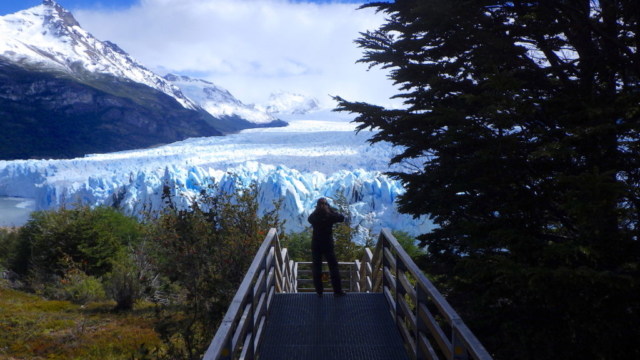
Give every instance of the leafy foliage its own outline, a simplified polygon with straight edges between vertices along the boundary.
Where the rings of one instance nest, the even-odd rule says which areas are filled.
[[[137,220],[126,216],[111,208],[105,207],[91,208],[87,205],[79,205],[73,209],[62,208],[55,211],[36,211],[31,214],[31,218],[19,233],[19,253],[14,261],[13,268],[21,273],[26,274],[29,270],[38,271],[48,274],[62,276],[71,268],[75,267],[82,270],[92,276],[100,276],[110,271],[116,261],[124,252],[128,244],[133,243],[140,237]]]
[[[244,187],[239,180],[230,188],[220,189],[214,184],[202,190],[200,194],[191,200],[189,209],[178,208],[175,190],[168,183],[164,190],[165,207],[158,213],[149,214],[143,224],[110,208],[79,205],[73,209],[61,208],[56,210],[35,212],[26,226],[15,231],[1,230],[0,235],[0,248],[8,250],[0,260],[26,277],[29,287],[38,294],[52,299],[67,300],[79,304],[88,304],[101,300],[108,294],[116,302],[114,310],[131,312],[135,304],[146,304],[145,300],[155,303],[154,329],[157,334],[153,346],[142,343],[128,344],[128,349],[135,349],[135,354],[122,352],[124,357],[170,359],[199,359],[209,344],[234,295],[268,230],[273,227],[284,233],[283,223],[277,216],[281,204],[276,202],[272,211],[259,213],[257,184]],[[40,353],[55,357],[47,346]],[[110,355],[108,345],[102,353]]]
[[[540,359],[545,358],[619,358],[639,354],[640,312],[638,221],[640,217],[640,56],[637,49],[640,8],[632,0],[520,1],[398,0],[364,5],[386,13],[387,21],[378,30],[364,33],[356,42],[365,50],[362,62],[390,69],[390,78],[399,86],[406,109],[392,109],[340,99],[338,110],[357,113],[358,130],[371,128],[379,130],[370,141],[388,141],[405,149],[391,161],[407,165],[407,171],[392,173],[408,190],[399,200],[399,209],[405,213],[430,216],[439,228],[418,238],[429,247],[428,262],[423,263],[487,348],[498,358]]]
[[[289,233],[281,239],[281,246],[287,249],[290,259],[296,262],[312,262],[311,248],[312,234],[311,228],[306,230],[298,233]]]
[[[405,251],[414,261],[418,258],[422,256],[426,255],[426,251],[422,248],[417,245],[417,240],[407,232],[399,230],[392,230],[392,234]]]
[[[342,193],[338,193],[337,197],[334,200],[337,211],[345,216],[345,221],[341,223],[337,223],[334,227],[334,237],[336,258],[340,261],[352,261],[355,259],[361,259],[363,247],[357,245],[354,241],[355,236],[357,235],[356,230],[351,223],[351,218],[352,218],[348,200]]]
[[[101,282],[94,277],[86,275],[84,272],[78,269],[70,269],[61,280],[65,300],[68,300],[75,304],[83,304],[104,300],[106,295]]]
[[[274,227],[283,232],[282,225],[277,216],[279,204],[271,211],[263,214],[258,213],[258,193],[256,183],[244,189],[238,180],[234,189],[223,191],[214,184],[201,192],[192,202],[190,210],[179,210],[172,199],[170,183],[165,187],[164,196],[167,205],[148,229],[148,237],[153,248],[153,263],[161,275],[180,289],[174,306],[163,307],[157,330],[168,347],[167,357],[173,359],[198,359],[208,346],[234,295],[257,251],[264,240],[268,229]]]
[[[150,260],[151,255],[147,250],[147,241],[143,241],[134,245],[130,245],[127,254],[121,257],[114,266],[111,272],[103,276],[105,290],[117,304],[115,310],[131,310],[136,302],[144,298],[157,302],[162,302],[162,295],[159,291],[160,284],[159,275]]]
[[[19,241],[18,236],[18,232],[16,228],[0,228],[0,269],[7,268],[11,266],[12,259],[17,255],[15,253],[18,249],[18,245]]]

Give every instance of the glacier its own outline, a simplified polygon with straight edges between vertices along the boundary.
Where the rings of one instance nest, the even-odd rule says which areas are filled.
[[[283,200],[279,216],[286,221],[286,231],[303,231],[309,224],[305,221],[320,196],[335,199],[342,193],[350,203],[351,225],[359,228],[364,236],[370,229],[375,233],[384,227],[405,231],[413,235],[428,232],[434,225],[425,217],[414,219],[409,215],[398,213],[394,200],[405,191],[399,182],[383,174],[387,170],[398,170],[400,166],[389,167],[389,160],[399,150],[388,143],[369,144],[366,140],[371,136],[365,131],[356,134],[354,123],[323,120],[291,120],[289,127],[251,129],[223,137],[194,138],[158,147],[104,154],[91,154],[84,157],[66,160],[24,160],[0,161],[0,196],[5,197],[33,199],[36,210],[54,209],[62,205],[69,206],[81,202],[97,205],[117,206],[133,216],[141,216],[142,211],[152,211],[161,209],[163,184],[171,185],[179,206],[188,207],[189,199],[197,195],[202,188],[215,181],[221,189],[231,190],[236,177],[244,186],[256,181],[259,191],[259,200],[262,210],[272,209],[274,200]]]

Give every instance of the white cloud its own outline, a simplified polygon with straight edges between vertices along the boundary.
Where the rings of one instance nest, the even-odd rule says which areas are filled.
[[[382,14],[375,14],[373,9],[357,10],[355,4],[337,4],[292,3],[284,0],[142,0],[140,4],[125,10],[75,10],[74,15],[84,28],[100,39],[114,42],[149,68],[204,78],[228,89],[244,103],[264,102],[271,92],[279,89],[315,96],[327,106],[335,106],[326,94],[342,96],[350,100],[365,101],[383,105],[391,105],[389,97],[397,92],[386,77],[386,72],[376,69],[367,72],[367,64],[354,64],[363,54],[353,41],[359,36],[359,32],[377,29],[384,20]]]

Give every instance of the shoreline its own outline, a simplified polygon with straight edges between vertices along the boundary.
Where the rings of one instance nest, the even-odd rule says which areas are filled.
[[[35,209],[35,199],[30,198],[10,197],[0,197],[0,228],[5,229],[19,228],[20,227],[27,223],[30,218],[31,214]]]

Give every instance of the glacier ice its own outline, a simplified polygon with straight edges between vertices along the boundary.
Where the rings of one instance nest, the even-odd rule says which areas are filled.
[[[254,181],[258,184],[260,205],[263,210],[270,209],[274,199],[282,199],[281,218],[287,220],[286,231],[302,231],[308,225],[306,219],[319,196],[334,199],[341,193],[349,200],[352,216],[351,225],[378,232],[381,227],[403,230],[415,235],[429,231],[433,225],[427,218],[414,219],[410,216],[397,213],[394,201],[404,191],[400,183],[382,174],[389,169],[389,161],[397,149],[386,143],[368,144],[369,133],[354,133],[355,124],[342,122],[299,120],[284,128],[251,129],[223,137],[195,138],[155,148],[104,154],[94,154],[70,160],[26,160],[0,161],[0,196],[33,198],[37,210],[56,208],[62,204],[71,205],[79,201],[95,204],[118,205],[129,214],[138,215],[143,211],[158,210],[162,205],[162,186],[169,183],[181,206],[188,206],[190,197],[196,196],[202,187],[214,181],[223,189],[231,188],[236,176],[245,186]]]

